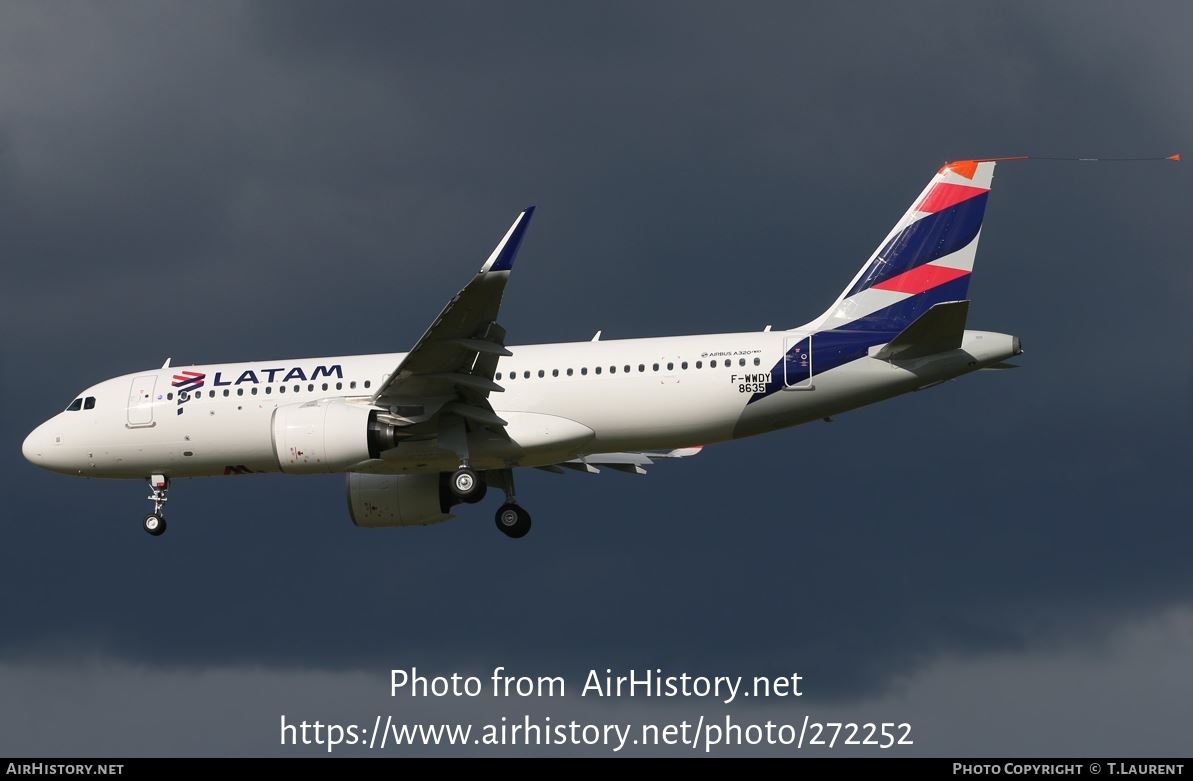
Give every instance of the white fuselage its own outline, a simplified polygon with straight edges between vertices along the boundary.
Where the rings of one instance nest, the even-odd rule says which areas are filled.
[[[469,435],[470,462],[478,469],[547,465],[587,454],[654,450],[708,444],[760,433],[819,419],[998,363],[1018,352],[1013,336],[967,330],[961,348],[913,361],[893,362],[864,356],[802,379],[792,387],[771,372],[806,331],[794,330],[518,346],[498,364],[496,381],[505,391],[488,395],[494,412],[506,422],[504,437],[482,431]],[[94,400],[52,417],[30,434],[23,447],[27,459],[56,471],[92,477],[143,478],[151,474],[179,477],[282,471],[274,422],[279,407],[317,402],[367,405],[405,354],[387,354],[164,368],[115,377],[88,388],[78,398]],[[459,458],[430,436],[401,443],[378,458],[328,470],[382,473],[436,472],[455,469]],[[180,375],[194,379],[183,392],[175,386]]]

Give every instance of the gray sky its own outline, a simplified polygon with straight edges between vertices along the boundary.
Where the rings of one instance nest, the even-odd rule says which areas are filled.
[[[27,432],[96,380],[157,365],[406,350],[528,202],[540,206],[506,297],[502,321],[515,343],[741,330],[798,325],[824,309],[944,160],[986,155],[1160,155],[1187,150],[1193,113],[1187,3],[749,4],[354,3],[24,4],[0,6],[0,254],[8,274],[1,301],[6,562],[0,575],[0,682],[0,754],[29,753],[276,753],[278,713],[358,720],[394,709],[381,691],[391,666],[482,672],[500,664],[580,680],[589,668],[651,668],[716,675],[804,674],[808,694],[790,711],[862,719],[876,707],[922,725],[918,753],[1184,753],[1188,740],[1138,715],[1170,713],[1187,723],[1190,586],[1187,484],[1193,412],[1187,167],[1178,164],[1015,163],[998,167],[971,291],[970,327],[1017,333],[1027,348],[1017,371],[983,373],[818,424],[706,449],[699,457],[655,468],[649,477],[519,474],[519,497],[535,517],[535,532],[516,545],[492,529],[492,500],[437,528],[365,531],[349,523],[341,477],[178,481],[171,493],[170,534],[153,540],[139,529],[146,490],[140,482],[72,480],[25,464],[18,445]],[[408,718],[435,718],[453,704],[405,704]],[[173,737],[137,729],[149,704]],[[633,702],[635,721],[665,718],[666,707]],[[1096,697],[1098,679],[1140,680]],[[569,698],[559,713],[592,709]]]

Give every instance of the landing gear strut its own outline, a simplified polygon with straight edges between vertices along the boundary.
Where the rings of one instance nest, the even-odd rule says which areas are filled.
[[[488,473],[491,482],[502,488],[506,495],[506,502],[497,511],[495,517],[495,526],[503,533],[509,537],[515,539],[523,537],[531,530],[531,517],[527,511],[517,504],[516,499],[512,469],[492,471]]]
[[[167,500],[167,494],[169,483],[168,477],[160,474],[150,475],[149,482],[152,493],[148,498],[154,505],[154,511],[143,519],[143,529],[152,536],[159,536],[166,531],[166,522],[163,511],[164,506]]]

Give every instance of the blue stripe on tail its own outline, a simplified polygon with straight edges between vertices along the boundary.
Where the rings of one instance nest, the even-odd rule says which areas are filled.
[[[903,229],[884,246],[870,263],[858,281],[847,293],[847,297],[915,267],[960,250],[972,242],[981,227],[988,194],[983,193],[938,212],[926,216]]]
[[[961,277],[917,295],[912,296],[838,328],[822,331],[812,335],[811,371],[813,377],[865,356],[870,347],[889,342],[936,303],[966,299],[970,274]],[[753,395],[747,403],[752,403],[781,390],[787,377],[792,384],[809,379],[809,368],[801,356],[808,354],[808,339],[803,339],[789,350],[771,370],[770,379],[764,391]]]

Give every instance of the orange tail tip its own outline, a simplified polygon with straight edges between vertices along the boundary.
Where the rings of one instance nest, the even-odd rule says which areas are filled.
[[[940,174],[946,171],[950,171],[966,179],[972,179],[977,169],[977,160],[963,160],[946,163],[940,170]]]
[[[1168,160],[1177,161],[1181,161],[1181,155],[1178,153],[1176,153],[1171,155],[1166,158]]]
[[[982,162],[998,162],[1029,159],[1028,155],[1018,155],[1014,156],[977,158],[976,159],[947,162],[938,172],[951,171],[964,178],[972,179],[977,169],[978,164]]]

